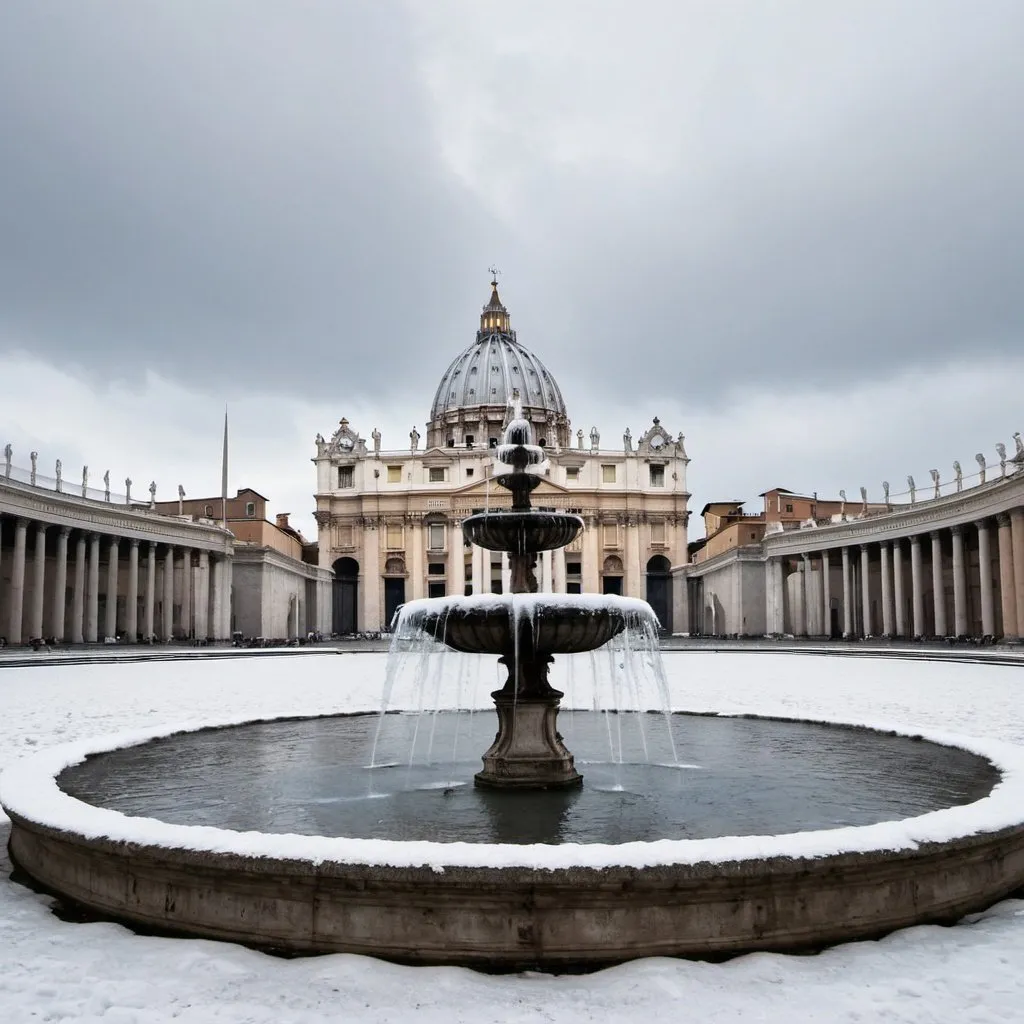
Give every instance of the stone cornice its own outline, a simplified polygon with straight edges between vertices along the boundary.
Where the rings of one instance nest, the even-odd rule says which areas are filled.
[[[0,479],[0,512],[50,525],[66,527],[129,539],[155,542],[230,555],[233,549],[233,536],[219,527],[180,520],[153,512],[78,498],[72,495],[42,490],[7,479]]]
[[[765,536],[762,549],[768,557],[816,552],[823,549],[874,543],[926,534],[931,531],[976,523],[1024,505],[1024,474],[1016,474],[962,492],[910,506],[903,506],[888,513],[826,526],[788,531]]]
[[[294,559],[273,548],[259,546],[237,545],[234,550],[234,566],[270,564],[278,568],[315,581],[331,581],[334,577],[334,571]]]
[[[764,563],[765,555],[760,544],[731,548],[705,561],[676,566],[671,571],[673,576],[680,575],[690,578],[698,578],[738,562],[755,563]]]

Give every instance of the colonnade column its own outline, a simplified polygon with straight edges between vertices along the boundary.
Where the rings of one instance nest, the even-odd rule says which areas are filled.
[[[101,539],[99,534],[91,534],[89,540],[89,555],[85,623],[85,641],[89,643],[96,643],[98,639],[98,608],[100,545]]]
[[[920,640],[924,634],[924,612],[921,540],[920,535],[913,535],[911,539],[911,561],[912,613],[913,621],[912,626],[913,636]]]
[[[890,552],[887,544],[883,541],[880,545],[881,602],[882,606],[882,635],[889,639],[893,634],[892,589],[892,579],[890,561]]]
[[[1017,634],[1018,638],[1024,637],[1024,509],[1017,508],[1010,511],[1013,559],[1013,572],[1015,588]]]
[[[43,634],[45,571],[45,545],[47,524],[36,523],[33,569],[33,591],[29,622],[29,638],[41,638]]]
[[[992,587],[991,545],[989,527],[987,521],[981,521],[976,524],[978,536],[980,593],[982,624],[982,634],[986,637],[993,637],[995,633],[994,605]]]
[[[809,601],[810,559],[808,554],[802,554],[799,567],[798,592],[799,600],[798,607],[794,609],[794,635],[806,637],[809,633]]]
[[[947,629],[942,562],[941,538],[938,531],[932,531],[930,535],[931,539],[933,600],[934,605],[935,635],[941,638],[947,636]]]
[[[199,555],[199,583],[196,594],[195,621],[196,619],[195,634],[197,640],[204,641],[208,639],[209,617],[209,553],[203,549]],[[322,599],[322,593],[318,593],[318,599]]]
[[[106,637],[117,637],[117,602],[119,559],[119,540],[116,536],[109,541],[104,633]]]
[[[15,540],[11,580],[8,595],[9,602],[8,639],[11,644],[19,644],[22,639],[25,570],[28,521],[23,519],[17,519],[15,526]]]
[[[76,542],[74,585],[72,603],[71,638],[72,643],[82,644],[84,640],[83,626],[84,622],[84,608],[86,573],[86,535],[79,531]]]
[[[224,560],[223,577],[222,576],[223,589],[223,635],[226,640],[230,640],[232,632],[232,599],[233,577],[233,560],[227,556]]]
[[[181,592],[181,610],[180,621],[183,637],[187,639],[193,635],[191,627],[192,617],[192,610],[191,549],[183,548],[181,554],[180,566],[182,575]]]
[[[821,552],[822,572],[822,635],[831,638],[832,634],[831,615],[831,591],[830,568],[830,556],[828,550]]]
[[[130,540],[129,553],[129,561],[126,604],[126,621],[125,625],[127,642],[132,645],[136,642],[138,630],[138,600],[139,540],[134,538]]]
[[[163,574],[162,626],[162,638],[168,640],[173,638],[174,564],[174,550],[173,546],[168,545],[165,555]]]
[[[221,640],[225,639],[222,632],[223,620],[222,604],[223,600],[223,560],[222,556],[216,556],[213,565],[213,598],[212,631],[214,640]]]
[[[1003,624],[1003,640],[1014,640],[1018,639],[1017,624],[1017,608],[1011,521],[1008,513],[1002,513],[997,517],[1000,572],[1001,607]]]
[[[961,525],[955,525],[951,528],[953,556],[952,561],[953,567],[954,601],[954,635],[958,637],[967,635],[968,631],[966,599],[966,578],[962,529]]]
[[[148,546],[147,559],[147,572],[144,617],[145,621],[145,641],[149,642],[155,633],[155,595],[156,573],[156,543],[151,541]]]
[[[65,636],[66,595],[67,583],[67,553],[70,528],[65,526],[59,528],[56,547],[54,580],[52,596],[50,634],[59,641],[63,641]]]
[[[897,539],[892,542],[892,555],[894,603],[895,609],[894,623],[895,635],[899,637],[907,636],[905,609],[904,584],[902,541]]]
[[[868,545],[863,543],[860,547],[861,557],[861,583],[863,612],[862,616],[863,628],[863,637],[870,637],[872,633],[872,621],[870,601],[870,562]]]
[[[851,572],[849,547],[843,546],[842,552],[843,596],[843,638],[852,637],[853,631]]]
[[[464,537],[461,520],[457,520],[452,523],[450,534],[449,553],[449,576],[451,593],[456,596],[460,596],[464,593],[465,585],[465,564]]]

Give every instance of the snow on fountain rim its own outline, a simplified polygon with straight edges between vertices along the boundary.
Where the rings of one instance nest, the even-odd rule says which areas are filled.
[[[399,622],[406,621],[419,613],[466,612],[503,607],[517,615],[534,614],[539,608],[549,612],[566,611],[617,611],[623,614],[646,618],[654,615],[652,607],[645,600],[614,595],[543,593],[515,593],[485,594],[475,595],[453,595],[444,597],[415,599],[405,603],[402,607]]]
[[[33,823],[84,838],[240,857],[401,868],[429,868],[441,873],[447,868],[514,868],[539,870],[649,868],[706,863],[720,864],[776,858],[815,859],[845,854],[911,851],[926,843],[943,843],[1024,824],[1024,746],[896,724],[826,718],[798,719],[810,723],[859,727],[920,739],[960,749],[987,759],[1002,775],[988,795],[972,803],[926,813],[915,817],[861,826],[773,835],[730,836],[688,840],[635,841],[622,844],[494,844],[347,838],[237,831],[208,826],[177,825],[90,805],[63,792],[55,779],[61,772],[93,755],[133,746],[186,731],[279,720],[242,716],[212,721],[182,723],[58,745],[20,760],[0,774],[0,804],[10,813]]]

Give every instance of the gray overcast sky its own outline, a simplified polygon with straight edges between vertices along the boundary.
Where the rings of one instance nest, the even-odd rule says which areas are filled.
[[[233,485],[253,484],[311,531],[311,438],[346,414],[365,435],[379,425],[387,446],[402,447],[413,422],[422,425],[443,368],[472,338],[494,261],[515,328],[558,377],[576,427],[598,423],[607,439],[642,430],[654,414],[688,437],[695,508],[719,496],[751,497],[773,484],[831,492],[891,481],[985,451],[1024,425],[1024,289],[1020,285],[1024,231],[1024,5],[1017,0],[886,2],[464,2],[198,0],[7,0],[0,8],[0,376],[7,378],[0,427],[17,448],[164,480],[167,495],[181,478],[191,493],[218,489],[219,420],[226,400],[233,410]]]

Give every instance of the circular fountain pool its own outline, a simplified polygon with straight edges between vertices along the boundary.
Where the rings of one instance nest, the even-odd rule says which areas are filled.
[[[618,726],[628,715],[565,714],[563,724],[583,760],[588,784],[576,793],[488,793],[463,784],[475,769],[476,731],[493,728],[493,719],[478,713],[432,718],[436,768],[366,767],[376,721],[372,715],[289,720],[134,739],[114,750],[86,743],[39,753],[7,770],[0,793],[12,821],[10,852],[19,869],[66,900],[143,928],[223,939],[296,953],[346,951],[418,963],[458,963],[502,969],[593,967],[649,955],[725,956],[756,950],[814,949],[829,943],[879,935],[913,923],[953,921],[1012,892],[1024,884],[1024,753],[1008,745],[966,740],[946,743],[857,728],[767,720],[672,716],[684,767],[616,764]],[[414,717],[394,715],[377,761],[398,761]],[[659,716],[646,715],[652,748]]]
[[[674,743],[668,743],[666,719],[659,715],[576,713],[562,715],[567,740],[578,753],[588,782],[581,790],[498,793],[471,785],[483,749],[493,732],[493,718],[485,714],[390,715],[384,721],[372,766],[379,715],[356,715],[260,723],[180,734],[99,755],[62,772],[57,782],[66,793],[88,804],[170,823],[272,833],[451,843],[623,843],[804,832],[896,820],[975,801],[987,795],[999,776],[987,760],[965,751],[867,730],[763,719],[670,715]],[[429,733],[430,763],[408,763],[417,735]]]

